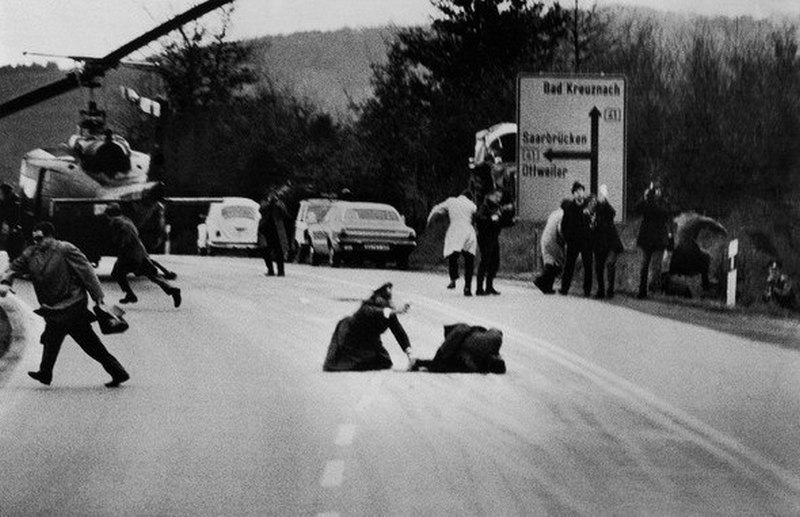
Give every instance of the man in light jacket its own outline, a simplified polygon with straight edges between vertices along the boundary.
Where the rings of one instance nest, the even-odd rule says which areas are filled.
[[[87,308],[88,294],[98,306],[102,307],[104,297],[101,286],[92,266],[82,252],[72,244],[54,239],[54,228],[51,223],[43,222],[35,226],[32,235],[35,244],[25,249],[21,255],[11,263],[0,279],[0,297],[5,297],[10,290],[14,277],[26,274],[30,276],[40,307],[36,312],[46,320],[45,329],[41,337],[43,353],[39,371],[28,373],[30,377],[46,385],[51,384],[54,366],[62,344],[67,335],[71,336],[86,354],[101,364],[112,378],[106,387],[116,387],[129,379],[129,375],[116,358],[109,353],[91,326],[94,316]]]
[[[450,282],[447,288],[454,289],[459,276],[458,265],[459,254],[464,256],[465,283],[463,292],[465,296],[471,296],[471,286],[474,267],[474,260],[477,250],[477,239],[474,224],[474,220],[477,210],[477,205],[469,198],[469,193],[465,191],[457,197],[450,197],[443,202],[433,207],[427,221],[428,225],[436,215],[447,215],[449,219],[449,224],[444,243],[444,257],[448,259]]]

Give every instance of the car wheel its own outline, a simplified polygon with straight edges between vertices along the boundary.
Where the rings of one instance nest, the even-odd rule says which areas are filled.
[[[304,256],[304,245],[295,242],[294,245],[295,253],[294,251],[293,261],[299,264],[303,262]]]
[[[321,264],[321,257],[316,251],[313,245],[309,245],[308,258],[309,263],[313,266],[317,266]]]
[[[329,265],[335,268],[341,266],[341,253],[335,250],[331,243],[328,243],[328,250],[329,248],[328,255]]]

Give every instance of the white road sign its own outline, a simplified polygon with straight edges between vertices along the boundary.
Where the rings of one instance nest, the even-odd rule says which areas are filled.
[[[568,196],[574,181],[579,181],[595,194],[600,184],[606,184],[609,191],[609,200],[616,209],[618,220],[625,212],[626,142],[626,79],[621,76],[589,75],[535,75],[522,73],[518,78],[518,142],[517,149],[519,217],[530,220],[544,220]]]

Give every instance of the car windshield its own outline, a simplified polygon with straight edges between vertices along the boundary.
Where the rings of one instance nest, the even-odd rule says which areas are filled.
[[[377,208],[355,208],[347,210],[345,217],[345,221],[367,220],[390,221],[398,221],[399,217],[396,212],[389,210]]]
[[[223,218],[228,219],[238,218],[255,220],[257,212],[253,207],[245,206],[239,206],[234,205],[223,207],[221,211]]]
[[[317,221],[321,221],[330,209],[330,205],[317,205],[313,206],[309,206],[307,210],[306,218],[308,218],[308,215],[313,214],[315,215]]]

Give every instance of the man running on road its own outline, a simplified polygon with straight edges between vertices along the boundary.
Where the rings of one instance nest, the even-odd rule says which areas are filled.
[[[51,223],[43,222],[35,226],[32,235],[35,244],[25,249],[21,255],[11,263],[0,279],[0,297],[5,297],[10,290],[15,276],[28,274],[32,280],[37,298],[41,306],[36,312],[46,320],[45,329],[41,337],[43,352],[39,371],[27,372],[30,377],[46,385],[51,384],[54,366],[62,344],[66,336],[71,336],[86,354],[100,363],[112,378],[107,387],[116,387],[129,379],[129,375],[116,358],[109,353],[91,326],[94,316],[87,308],[87,291],[97,306],[103,308],[104,296],[98,279],[86,256],[75,245],[54,239],[54,228]]]
[[[151,259],[139,237],[138,231],[135,225],[130,219],[123,215],[119,206],[111,204],[106,210],[105,214],[108,218],[112,241],[117,250],[117,260],[113,267],[111,275],[126,295],[119,302],[125,304],[138,302],[138,298],[133,291],[127,279],[127,274],[132,273],[137,276],[144,276],[160,287],[165,293],[173,298],[174,306],[179,307],[182,301],[180,289],[171,285],[158,271],[157,267]]]

